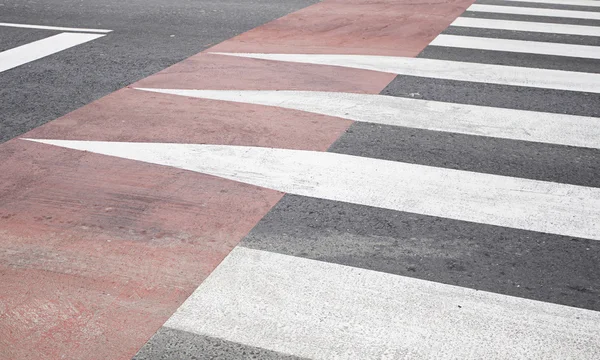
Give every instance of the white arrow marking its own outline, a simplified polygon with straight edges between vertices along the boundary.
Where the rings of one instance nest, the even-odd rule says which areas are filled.
[[[491,83],[495,84],[585,92],[600,93],[600,74],[510,66],[474,63],[430,59],[366,55],[334,55],[312,54],[272,54],[250,53],[211,53],[222,55],[257,59],[347,67],[412,76],[482,83]]]
[[[479,223],[600,240],[600,189],[426,166],[331,153],[241,146],[85,141],[28,139],[42,143],[194,171],[293,194]]]
[[[600,123],[596,118],[545,113],[421,100],[377,95],[328,92],[294,91],[255,91],[158,89],[138,88],[140,90],[190,97],[272,106],[304,111],[364,122],[491,137],[594,148],[600,148]]]

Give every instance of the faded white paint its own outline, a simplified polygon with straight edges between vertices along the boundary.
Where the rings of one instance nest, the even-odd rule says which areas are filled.
[[[509,66],[440,60],[432,59],[366,55],[337,55],[315,54],[272,54],[250,53],[212,53],[222,55],[278,61],[337,66],[369,70],[421,77],[496,84],[585,92],[600,93],[600,74]]]
[[[30,139],[31,141],[193,171],[293,194],[473,222],[569,236],[600,240],[600,188],[594,188],[449,169],[324,152],[264,148],[243,146],[85,141]]]
[[[43,30],[62,31],[82,32],[101,33],[108,33],[112,31],[112,30],[101,29],[81,28],[63,27],[40,25],[25,24],[13,23],[8,23],[0,22],[0,27],[7,27],[22,28]]]
[[[592,311],[497,294],[384,273],[245,248],[237,246],[164,325],[171,328],[312,359],[565,359],[596,360],[600,358],[600,313]]]
[[[533,22],[503,20],[462,17],[458,17],[450,26],[456,26],[474,28],[478,28],[502,30],[532,32],[569,35],[592,36],[600,36],[600,27],[566,24]]]
[[[577,6],[596,7],[600,7],[600,1],[594,0],[505,0],[503,1],[510,2],[535,3],[545,4],[560,5],[572,5]]]
[[[515,40],[452,35],[441,34],[429,44],[436,46],[450,47],[472,49],[500,51],[522,53],[572,57],[594,59],[600,59],[600,46],[591,46],[555,43]]]
[[[139,88],[139,90],[190,97],[272,106],[304,111],[364,122],[491,137],[594,148],[600,149],[600,123],[596,118],[545,113],[421,100],[379,95],[327,92],[293,91],[208,90],[160,89]]]
[[[525,15],[536,16],[551,17],[568,18],[583,19],[600,20],[600,12],[592,12],[571,10],[536,8],[521,7],[480,4],[473,4],[465,11],[476,12],[497,13],[504,14]]]
[[[105,36],[98,34],[70,33],[62,33],[30,43],[7,50],[0,53],[0,73],[32,61],[34,61],[64,50],[93,40]]]

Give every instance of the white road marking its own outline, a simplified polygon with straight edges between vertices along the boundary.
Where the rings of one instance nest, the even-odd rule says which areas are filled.
[[[600,7],[600,1],[590,0],[505,0],[503,1],[510,2],[536,3],[544,4],[563,5],[585,6],[590,7]]]
[[[105,36],[106,35],[95,34],[73,33],[62,33],[8,50],[0,53],[0,73],[24,64],[53,54],[77,45]]]
[[[600,46],[591,46],[555,43],[492,38],[439,34],[429,45],[470,49],[474,49],[536,54],[595,59],[600,59]]]
[[[533,8],[509,6],[505,6],[481,4],[473,4],[465,11],[474,12],[499,13],[504,14],[525,15],[536,16],[551,17],[568,18],[583,19],[600,20],[600,12],[593,12],[569,10],[538,8]]]
[[[600,149],[600,123],[597,118],[556,114],[430,101],[378,95],[328,92],[290,91],[201,90],[155,89],[137,88],[141,90],[189,97],[273,106],[304,111],[364,122],[483,136],[574,146],[586,147]]]
[[[31,141],[193,171],[293,194],[473,222],[569,236],[600,240],[600,188],[595,188],[472,172],[323,152],[239,146],[162,143],[141,143],[28,139]]]
[[[519,31],[569,35],[590,36],[600,36],[600,27],[567,24],[547,23],[532,22],[505,20],[487,19],[463,17],[459,17],[449,26],[456,26],[474,28],[479,28],[500,30]]]
[[[497,294],[363,269],[246,248],[237,246],[170,318],[166,323],[166,327],[312,359],[600,359],[600,312]]]
[[[251,53],[216,53],[212,54],[278,61],[337,66],[369,70],[421,77],[496,84],[585,92],[600,93],[600,74],[533,68],[462,62],[432,59],[365,55],[337,55],[315,54],[273,54]]]
[[[26,24],[10,23],[6,23],[0,22],[0,27],[8,27],[23,28],[45,30],[65,31],[80,32],[103,33],[108,33],[113,30],[99,29],[82,28],[60,27],[54,26],[36,25]]]

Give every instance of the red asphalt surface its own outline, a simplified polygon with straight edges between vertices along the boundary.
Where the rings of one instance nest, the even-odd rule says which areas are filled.
[[[233,248],[284,194],[219,178],[181,170],[13,139],[0,146],[0,254],[0,359],[130,359]],[[21,137],[55,139],[228,144],[325,151],[352,123],[348,120],[271,107],[197,99],[138,91],[131,87],[198,89],[275,89],[379,93],[396,75],[345,68],[277,62],[206,54],[211,51],[234,52],[356,54],[415,56],[474,1],[470,0],[439,1],[411,0],[325,0],[231,39],[30,132]]]

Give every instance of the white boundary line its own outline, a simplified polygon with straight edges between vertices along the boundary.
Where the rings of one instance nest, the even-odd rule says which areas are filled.
[[[25,28],[29,29],[48,30],[62,31],[77,32],[81,32],[104,33],[109,33],[113,30],[99,29],[80,28],[60,27],[40,25],[21,24],[13,23],[8,23],[0,22],[0,26],[4,27]]]

